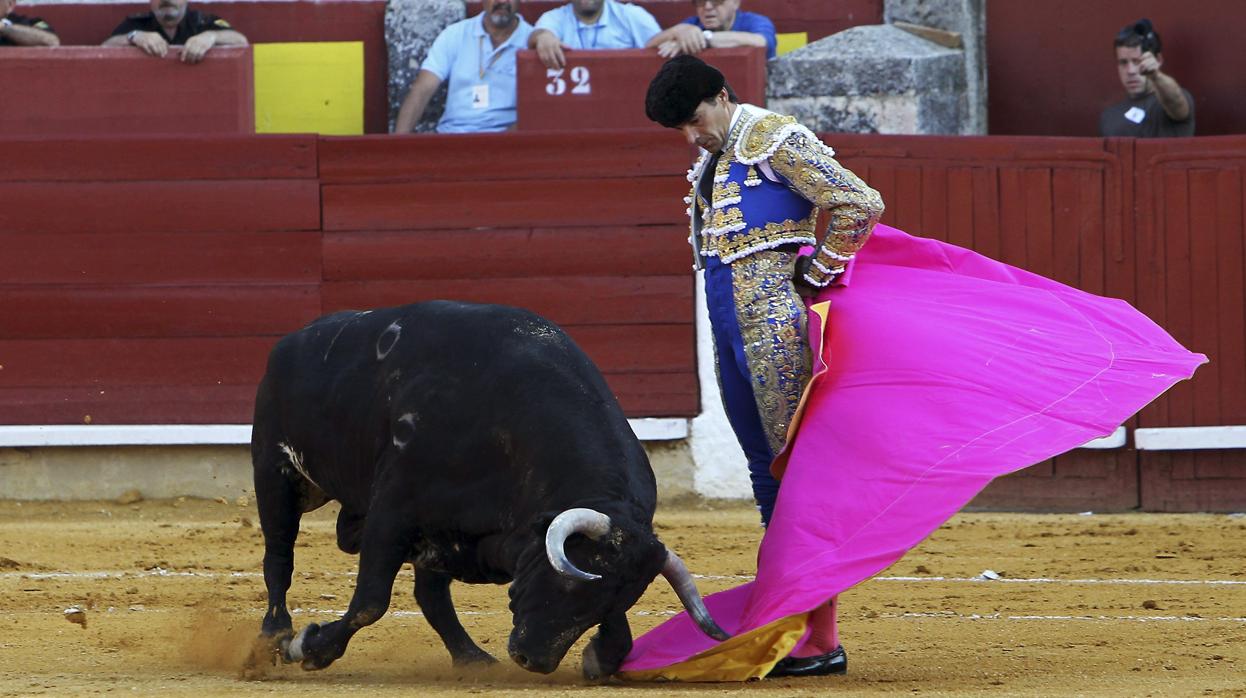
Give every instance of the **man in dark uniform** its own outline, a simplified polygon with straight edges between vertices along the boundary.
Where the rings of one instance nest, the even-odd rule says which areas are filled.
[[[27,17],[13,13],[17,0],[0,0],[0,46],[29,46],[36,47],[40,46],[51,47],[59,46],[60,42],[52,27],[40,18],[34,17]]]
[[[248,44],[246,37],[234,30],[228,22],[214,15],[186,9],[188,0],[151,0],[151,12],[128,16],[112,33],[103,46],[134,46],[151,56],[162,57],[167,54],[169,46],[183,46],[181,61],[188,63],[199,63],[214,46],[240,46]]]
[[[1144,138],[1193,136],[1195,129],[1193,97],[1170,76],[1161,71],[1163,61],[1161,41],[1149,19],[1143,19],[1120,30],[1114,42],[1119,77],[1128,95],[1127,99],[1104,110],[1100,117],[1100,132],[1102,136]]]

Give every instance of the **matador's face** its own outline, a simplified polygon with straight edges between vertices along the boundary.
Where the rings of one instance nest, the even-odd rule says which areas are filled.
[[[699,104],[692,118],[679,128],[690,144],[694,144],[710,152],[719,152],[726,140],[732,116],[736,105],[730,101],[725,87],[710,101],[704,101]]]

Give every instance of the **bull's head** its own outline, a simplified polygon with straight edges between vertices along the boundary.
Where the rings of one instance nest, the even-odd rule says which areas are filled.
[[[600,625],[600,630],[584,653],[584,673],[593,678],[614,674],[632,647],[626,613],[660,572],[669,580],[686,609],[706,634],[720,641],[729,637],[710,616],[683,561],[660,542],[649,527],[625,519],[615,520],[593,509],[570,509],[555,517],[546,531],[544,545],[529,545],[522,554],[510,592],[514,626],[509,645],[511,657],[526,669],[543,673],[553,672],[574,642],[591,627]]]

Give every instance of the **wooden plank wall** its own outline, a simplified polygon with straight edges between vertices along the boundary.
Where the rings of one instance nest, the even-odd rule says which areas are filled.
[[[571,131],[637,129],[659,131],[663,128],[647,118],[643,102],[649,83],[665,61],[652,50],[635,50],[569,51],[565,70],[553,79],[534,51],[523,50],[517,53],[517,131]],[[759,46],[708,50],[699,55],[702,59],[721,70],[741,101],[750,104],[765,104],[767,70],[765,53]]]
[[[1174,387],[1167,399],[1154,404],[1141,412],[1140,426],[1246,425],[1246,252],[1243,235],[1246,212],[1246,137],[1236,136],[1190,140],[1138,141],[1135,146],[1137,201],[1136,235],[1139,253],[1138,306],[1182,341],[1207,354],[1212,362],[1202,368],[1197,379]],[[1159,510],[1241,510],[1246,458],[1241,451],[1143,452],[1141,462],[1142,507]]]
[[[686,150],[675,133],[628,134],[622,144],[617,134],[577,134],[572,143],[565,135],[535,134],[424,137],[398,140],[382,137],[326,139],[321,143],[321,173],[324,189],[325,311],[443,298],[505,303],[529,308],[561,324],[597,363],[631,416],[693,416],[700,410],[696,371],[693,288],[684,209]]]
[[[1246,110],[1246,93],[1237,82],[1223,80],[1218,66],[1243,66],[1238,28],[1246,21],[1246,4],[1238,0],[1199,0],[1195,2],[1174,2],[1170,0],[1046,0],[1040,4],[1002,1],[990,2],[985,18],[986,66],[989,89],[987,109],[990,135],[1097,136],[1100,111],[1126,98],[1117,74],[1112,40],[1120,29],[1142,17],[1150,18],[1162,40],[1164,72],[1174,77],[1194,97],[1196,133],[1200,135],[1241,134]],[[1033,70],[1034,58],[1041,57],[1044,70]]]
[[[251,43],[359,41],[364,45],[364,109],[365,132],[384,133],[388,131],[387,77],[388,73],[387,49],[384,37],[384,16],[386,4],[383,0],[318,0],[314,2],[291,2],[287,0],[205,0],[193,2],[192,8],[222,17],[245,35]],[[58,3],[22,7],[22,14],[43,17],[55,28],[63,46],[99,45],[127,15],[151,11],[149,3],[113,2]],[[199,70],[211,62],[192,67]],[[133,54],[143,56],[136,49]]]
[[[0,424],[244,422],[272,340],[324,312],[445,297],[526,305],[564,325],[600,365],[631,416],[692,416],[698,411],[692,293],[682,199],[689,153],[673,131],[576,134],[526,133],[390,138],[228,137],[0,141],[0,186],[6,203],[0,217]],[[1083,289],[1130,300],[1213,363],[1130,422],[1143,427],[1246,424],[1246,137],[1144,142],[1090,139],[910,137],[827,135],[842,160],[885,194],[887,223],[968,247]],[[1142,453],[1126,449],[1070,453],[994,483],[975,503],[986,507],[1077,510],[1160,509],[1239,509],[1246,504],[1246,452]]]
[[[1097,294],[1133,298],[1135,259],[1127,248],[1121,213],[1128,197],[1129,162],[1096,139],[890,137],[886,139],[830,133],[824,138],[835,147],[842,161],[883,194],[887,207],[885,223],[975,250],[989,256]],[[1130,448],[1106,451],[1078,450],[994,482],[973,504],[985,508],[1049,510],[1127,509],[1138,505],[1137,455]]]
[[[315,2],[290,2],[286,0],[205,0],[194,2],[193,8],[221,16],[246,35],[252,43],[331,41],[361,41],[364,46],[364,132],[378,134],[387,133],[389,120],[388,91],[388,52],[384,37],[384,0],[319,0]],[[877,0],[748,0],[746,9],[770,16],[779,32],[808,32],[810,42],[853,26],[879,24],[883,22],[883,1]],[[64,46],[98,46],[127,15],[149,11],[148,3],[122,2],[61,2],[22,7],[22,14],[42,17],[53,25]],[[666,27],[692,14],[688,0],[638,0]],[[565,4],[565,0],[525,0],[520,12],[533,23],[544,11]],[[480,1],[466,3],[469,17],[482,12]]]
[[[248,422],[266,354],[274,338],[301,325],[319,312],[319,190],[315,137],[188,137],[7,142],[0,153],[0,186],[7,204],[0,209],[0,367],[0,424]]]
[[[0,71],[0,94],[6,95],[0,114],[0,133],[7,137],[152,136],[193,133],[199,135],[247,135],[255,133],[254,73],[251,47],[221,47],[212,51],[212,60],[193,65],[180,62],[181,47],[174,47],[164,60],[153,59],[136,49],[62,47],[52,50],[46,48],[4,47],[4,69]]]
[[[0,187],[8,204],[0,211],[0,423],[249,423],[255,388],[273,340],[325,312],[442,298],[521,305],[539,311],[565,326],[600,365],[631,416],[693,416],[698,410],[692,292],[682,199],[686,150],[674,134],[660,133],[619,146],[615,137],[578,137],[577,158],[566,159],[563,138],[547,135],[326,139],[286,137],[6,141],[0,154]]]

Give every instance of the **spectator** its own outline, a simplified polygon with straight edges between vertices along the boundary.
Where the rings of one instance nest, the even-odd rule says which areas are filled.
[[[777,53],[777,37],[773,21],[760,14],[740,10],[741,0],[691,0],[697,14],[659,33],[648,41],[647,46],[657,48],[660,55],[667,58],[679,55],[693,55],[707,48],[726,48],[744,46],[754,46],[765,47],[768,60],[775,58]]]
[[[479,15],[450,25],[436,38],[399,110],[395,126],[395,134],[411,133],[422,117],[432,96],[443,81],[449,81],[445,110],[436,128],[441,133],[500,131],[512,128],[516,121],[516,95],[517,91],[516,52],[526,46],[533,27],[518,14],[519,0],[483,0],[484,11]]]
[[[152,11],[129,16],[113,30],[110,38],[103,42],[103,46],[121,46],[132,45],[150,56],[163,57],[167,54],[169,46],[183,46],[181,61],[187,63],[199,63],[214,46],[242,46],[248,43],[246,37],[232,28],[228,22],[214,15],[186,9],[188,0],[150,0]]]
[[[59,46],[60,42],[52,27],[40,18],[22,16],[13,12],[17,0],[0,0],[0,46],[41,46],[52,47]]]
[[[1115,38],[1114,43],[1119,77],[1127,93],[1125,100],[1106,109],[1101,113],[1099,127],[1102,136],[1144,138],[1193,136],[1195,131],[1193,98],[1175,79],[1161,71],[1163,60],[1161,41],[1150,20],[1144,18],[1122,29]]]
[[[536,50],[540,59],[548,68],[561,69],[566,65],[564,50],[569,49],[622,49],[643,48],[661,30],[654,16],[640,6],[615,0],[571,0],[567,4],[544,13],[538,20],[527,47]]]

